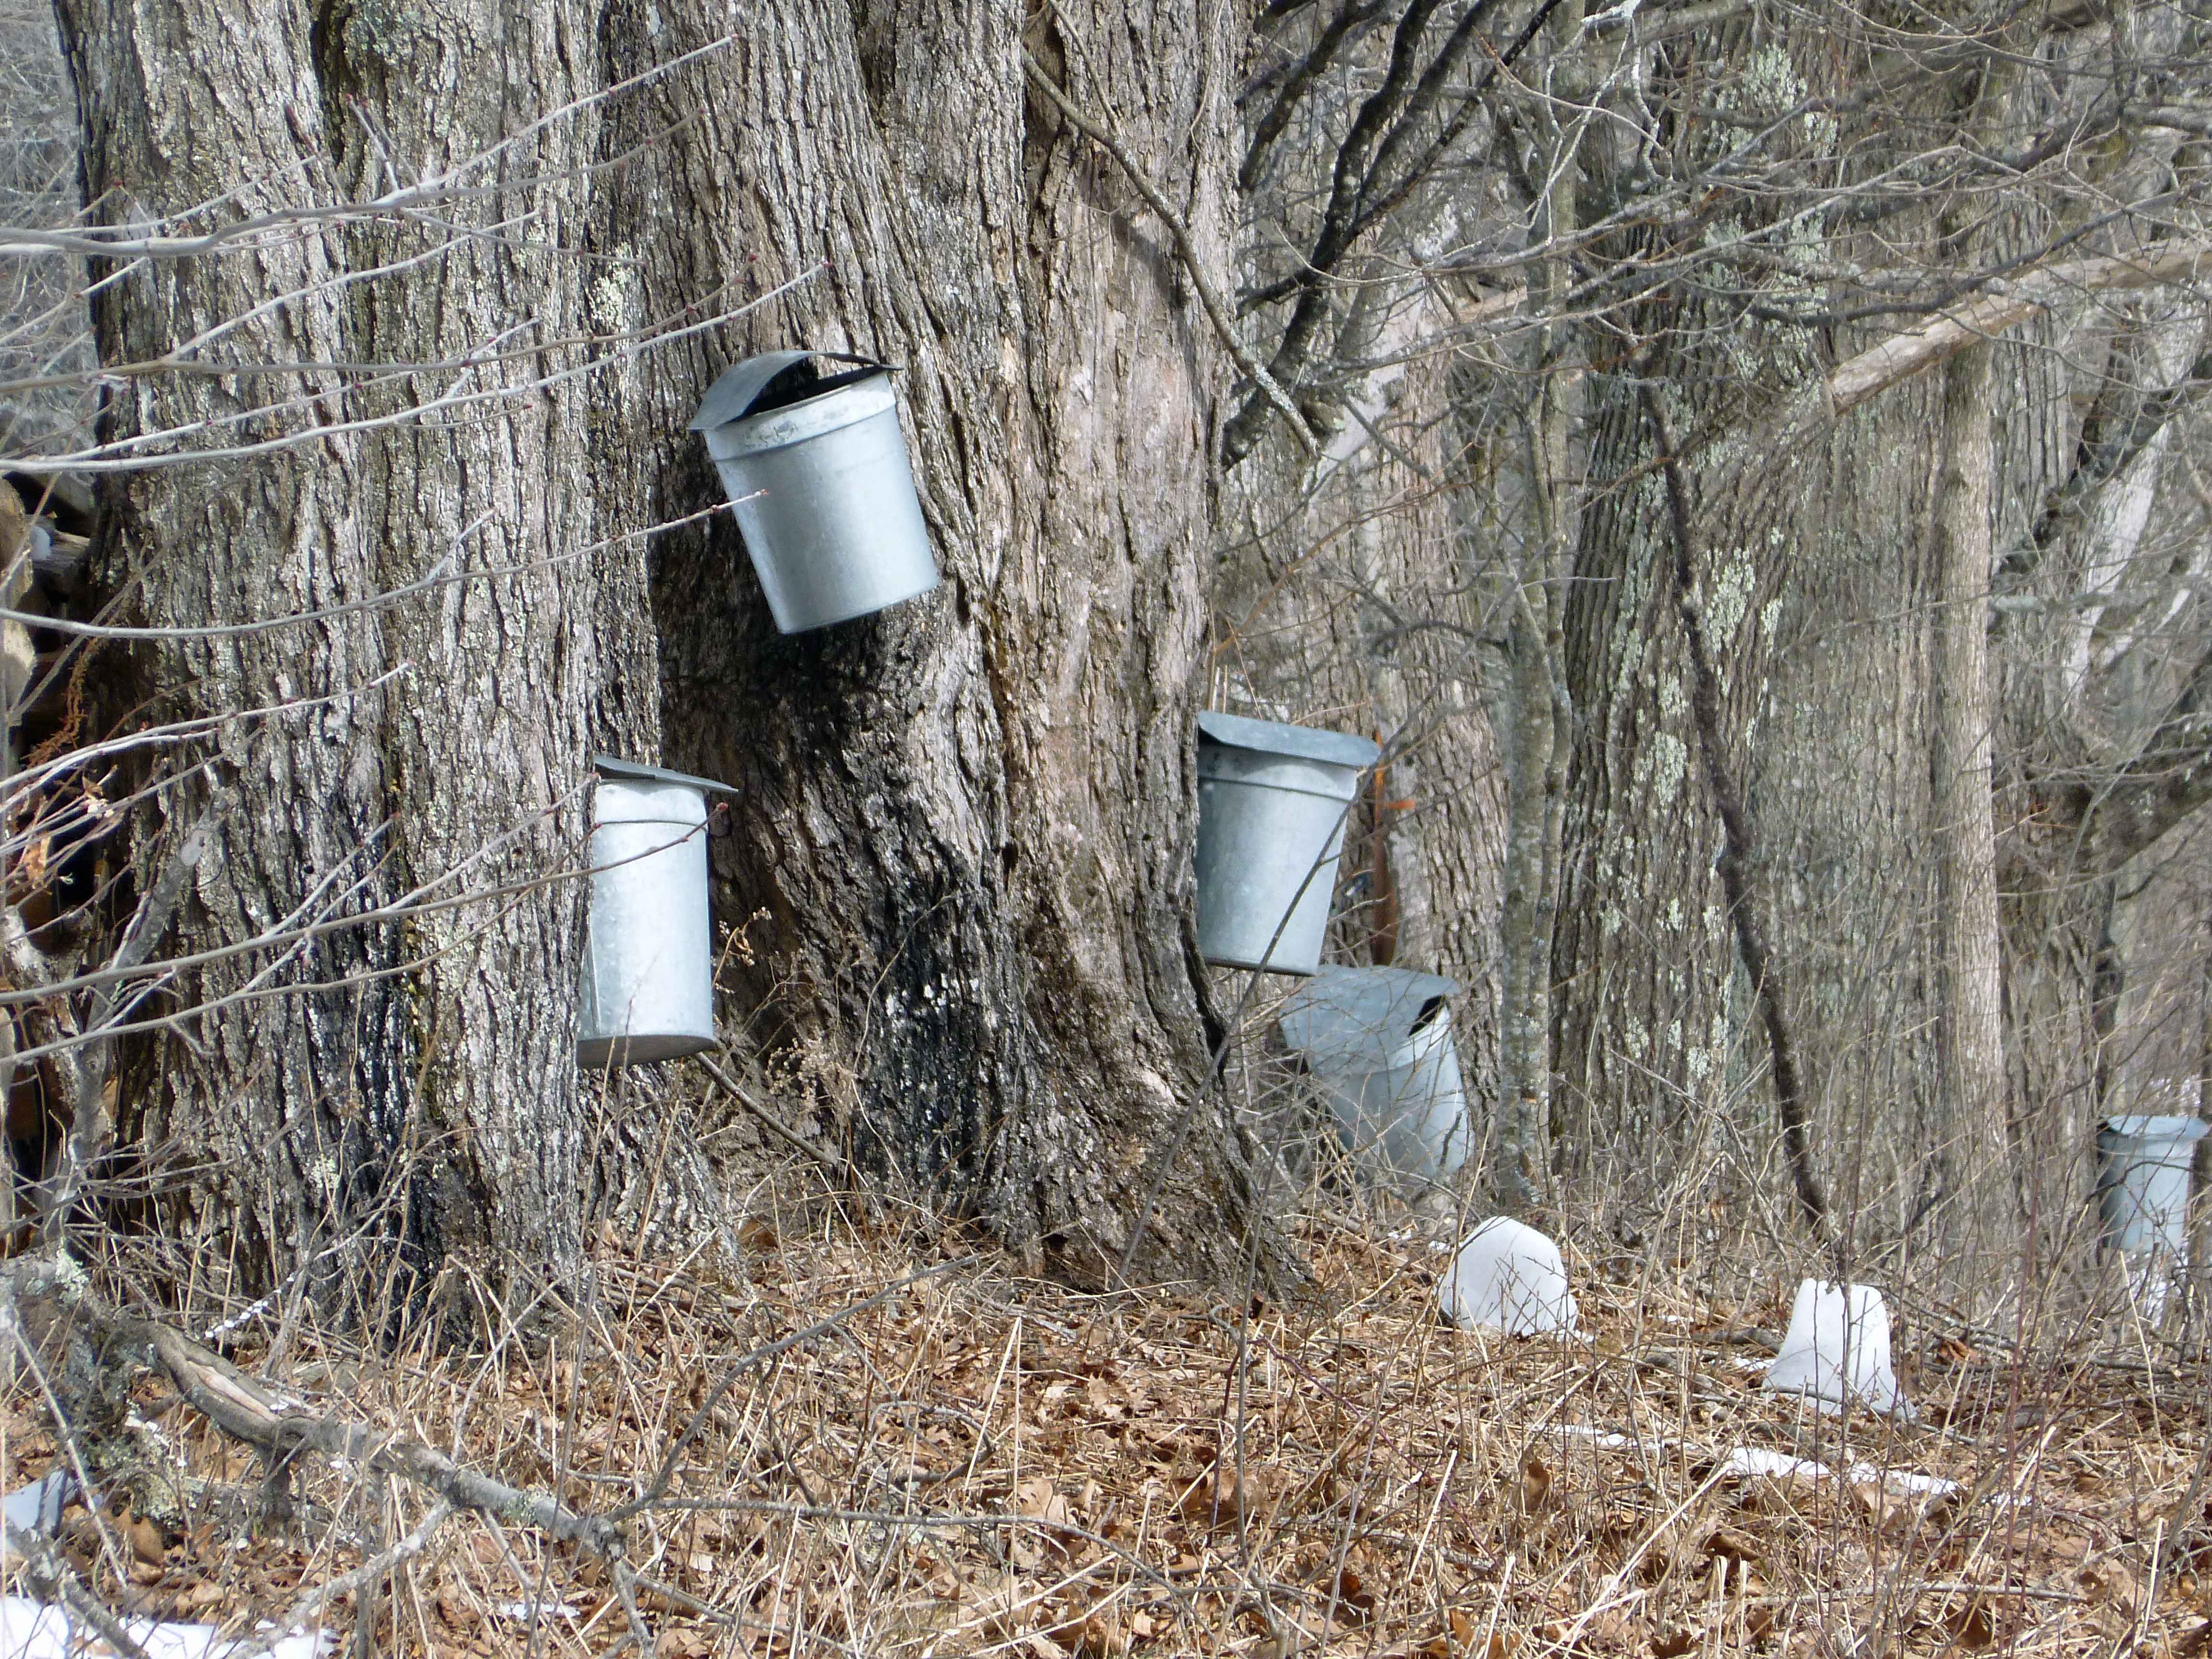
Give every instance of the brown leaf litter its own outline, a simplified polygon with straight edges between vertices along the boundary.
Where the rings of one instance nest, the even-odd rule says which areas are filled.
[[[1553,1655],[2114,1653],[2181,1659],[2207,1651],[2212,1554],[2201,1382],[2097,1361],[2082,1349],[2014,1363],[1978,1333],[1918,1332],[1923,1423],[1813,1416],[1758,1390],[1726,1334],[1784,1309],[1720,1307],[1675,1289],[1577,1275],[1588,1340],[1457,1334],[1434,1317],[1432,1252],[1345,1231],[1306,1238],[1321,1293],[1309,1304],[1251,1307],[1158,1295],[1088,1296],[1011,1278],[988,1259],[931,1278],[709,1395],[732,1360],[953,1254],[831,1220],[754,1230],[741,1262],[599,1261],[600,1304],[533,1349],[377,1354],[297,1337],[273,1378],[305,1391],[344,1379],[320,1406],[422,1438],[506,1480],[605,1514],[639,1498],[675,1451],[665,1496],[625,1522],[655,1650],[662,1655],[1370,1656],[1545,1659]],[[421,1522],[422,1495],[326,1465],[304,1469],[290,1525],[256,1519],[261,1471],[191,1413],[149,1393],[138,1435],[149,1460],[97,1514],[73,1508],[62,1541],[79,1574],[118,1610],[251,1630]],[[519,1526],[458,1515],[374,1589],[337,1598],[323,1622],[383,1655],[598,1654],[621,1644],[629,1626],[600,1565]],[[0,1462],[12,1487],[52,1468],[58,1450],[28,1389],[0,1420]],[[1731,1468],[1737,1448],[1771,1450],[1773,1475]],[[1943,1477],[1952,1491],[1901,1488],[1881,1471]]]

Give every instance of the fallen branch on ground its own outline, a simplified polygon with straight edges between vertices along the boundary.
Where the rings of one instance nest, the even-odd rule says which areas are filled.
[[[629,1620],[631,1638],[650,1652],[651,1638],[636,1610],[625,1535],[613,1521],[565,1504],[550,1492],[518,1487],[459,1463],[424,1443],[312,1412],[300,1401],[242,1373],[212,1350],[172,1326],[106,1309],[83,1284],[80,1270],[64,1258],[19,1260],[0,1280],[0,1319],[21,1323],[62,1420],[57,1431],[74,1436],[112,1418],[119,1368],[143,1366],[164,1376],[191,1406],[230,1437],[255,1448],[264,1459],[272,1488],[283,1489],[294,1459],[310,1449],[429,1490],[447,1506],[528,1526],[605,1560]]]

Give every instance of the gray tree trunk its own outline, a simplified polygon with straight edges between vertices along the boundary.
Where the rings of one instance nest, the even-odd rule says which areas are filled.
[[[285,375],[146,374],[121,382],[104,415],[109,437],[207,423],[173,447],[296,442],[286,452],[176,465],[116,479],[108,493],[105,573],[137,623],[182,629],[354,605],[447,568],[482,574],[394,605],[242,638],[164,640],[138,654],[137,684],[161,715],[235,715],[142,827],[179,834],[213,802],[212,849],[178,925],[176,949],[206,949],[397,902],[531,882],[574,865],[591,751],[652,742],[651,648],[638,559],[566,556],[609,527],[586,484],[593,408],[580,383],[532,389],[585,321],[584,268],[533,250],[587,235],[595,125],[586,117],[544,128],[511,158],[533,176],[529,237],[452,238],[435,222],[308,225],[269,235],[252,252],[137,267],[100,291],[94,315],[104,362],[186,358],[196,366],[434,364],[483,356],[467,380],[496,403],[380,431],[316,430],[405,410],[450,368],[368,381],[337,368]],[[230,1240],[230,1260],[339,1267],[331,1249],[361,1227],[400,1237],[417,1265],[477,1250],[560,1272],[576,1260],[586,1197],[587,1126],[570,1045],[580,910],[574,882],[354,927],[212,963],[187,982],[197,1012],[126,1076],[119,1124],[126,1139],[183,1147],[191,1225]],[[564,17],[481,4],[438,13],[229,7],[185,0],[137,11],[68,0],[58,8],[83,119],[85,194],[110,224],[218,203],[200,222],[376,195],[398,166],[434,174],[591,88]],[[392,277],[347,286],[339,275],[428,254]],[[256,410],[278,386],[302,394],[281,411]]]
[[[1948,368],[1943,405],[1944,436],[1936,525],[1930,743],[1933,836],[1938,896],[1935,945],[1938,973],[1939,1047],[1948,1128],[1942,1161],[1988,1194],[1972,1206],[1988,1221],[1999,1222],[2012,1206],[2002,1200],[2009,1160],[1989,1161],[1986,1152],[2011,1140],[2002,1014],[2002,963],[1992,781],[1994,708],[1988,692],[1987,618],[1994,520],[1995,460],[1991,437],[1992,348],[1984,344],[1960,355]]]
[[[703,3],[524,9],[477,0],[422,18],[374,6],[228,13],[188,0],[131,13],[70,0],[64,18],[84,108],[90,195],[155,213],[240,191],[246,210],[362,195],[522,134],[483,177],[537,214],[385,278],[273,307],[206,354],[222,362],[444,362],[500,339],[516,356],[476,372],[515,394],[471,417],[329,438],[278,459],[191,465],[119,488],[111,565],[148,622],[182,624],[332,605],[415,580],[450,551],[479,574],[436,597],[250,642],[163,644],[144,654],[144,680],[179,709],[240,710],[356,686],[403,660],[412,676],[295,720],[240,727],[224,744],[221,863],[185,922],[189,943],[234,939],[289,912],[325,876],[359,877],[349,906],[391,898],[516,831],[469,879],[479,885],[573,866],[586,757],[598,746],[650,753],[738,785],[732,832],[714,846],[719,914],[760,920],[726,988],[866,1167],[916,1182],[1056,1273],[1096,1280],[1117,1272],[1151,1194],[1149,1271],[1231,1273],[1253,1219],[1243,1164],[1206,1076],[1208,1016],[1190,921],[1191,712],[1203,629],[1200,556],[1212,531],[1218,356],[1164,233],[1114,165],[1024,93],[1014,8],[905,0],[853,9],[780,0],[685,68],[531,127],[530,123],[726,35],[726,13]],[[406,1224],[424,1260],[475,1240],[561,1261],[574,1255],[589,1198],[582,1103],[569,1053],[578,909],[573,885],[331,938],[284,974],[367,982],[211,1012],[145,1069],[140,1133],[174,1132],[229,1168],[202,1196],[282,1262],[331,1237],[403,1154],[421,1161]],[[791,639],[776,635],[728,520],[641,544],[616,538],[713,506],[720,489],[687,422],[710,377],[731,357],[789,343],[870,351],[896,363],[943,588],[883,617]],[[1183,210],[1217,283],[1225,264],[1227,13],[1064,8],[1030,46]],[[136,274],[102,301],[103,355],[144,361],[288,289],[423,249],[429,230],[362,227],[289,235],[266,257]],[[813,273],[754,318],[535,392],[589,340],[662,328]],[[134,381],[118,428],[223,416],[240,393],[214,378]],[[368,392],[330,372],[298,422],[359,418],[421,394],[416,385]],[[197,994],[219,997],[266,963],[207,971]]]
[[[728,530],[671,538],[653,582],[672,755],[739,786],[734,835],[716,851],[725,915],[766,914],[758,965],[738,975],[737,1005],[780,1024],[819,1084],[814,1109],[848,1127],[863,1159],[994,1220],[1006,1241],[1054,1273],[1091,1281],[1118,1272],[1146,1193],[1164,1190],[1145,1222],[1152,1271],[1230,1272],[1251,1210],[1245,1171],[1207,1078],[1203,978],[1192,927],[1192,711],[1203,659],[1203,556],[1216,524],[1211,471],[1220,359],[1165,232],[1115,165],[1023,87],[1018,8],[908,2],[859,10],[788,4],[759,14],[739,46],[624,112],[637,141],[696,115],[641,155],[610,232],[636,259],[623,314],[665,315],[702,295],[822,266],[823,274],[724,345],[728,356],[787,341],[869,351],[900,365],[923,501],[946,581],[936,594],[869,622],[781,639]],[[1183,213],[1218,285],[1227,266],[1226,14],[1065,9],[1028,44],[1078,106],[1110,118],[1125,149]],[[712,363],[705,351],[640,389],[596,476],[606,498],[665,516],[706,504],[718,489],[684,422]],[[607,36],[617,75],[716,35],[718,7],[618,6]],[[716,213],[667,214],[669,202],[716,203]]]

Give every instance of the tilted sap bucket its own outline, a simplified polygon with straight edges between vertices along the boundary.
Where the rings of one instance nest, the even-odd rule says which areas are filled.
[[[1199,716],[1200,822],[1196,860],[1198,931],[1201,956],[1211,963],[1309,975],[1318,966],[1332,902],[1346,813],[1364,771],[1381,753],[1375,743],[1350,734],[1207,712]]]
[[[1470,1137],[1464,1086],[1453,1040],[1448,1000],[1460,988],[1449,977],[1395,969],[1323,966],[1285,1002],[1279,1023],[1285,1045],[1299,1054],[1329,1098],[1344,1144],[1371,1173],[1427,1183],[1446,1181],[1467,1162]]]
[[[2125,1255],[2162,1252],[2179,1259],[2185,1254],[2191,1165],[2196,1142],[2208,1132],[2203,1121],[2185,1115],[2122,1115],[2105,1119],[2099,1130],[2097,1190],[2107,1245]]]
[[[728,789],[710,781],[604,757],[593,760],[598,775],[588,855],[592,876],[577,1029],[577,1060],[586,1068],[642,1064],[697,1053],[714,1046],[705,793]]]
[[[690,428],[704,434],[780,632],[791,635],[872,613],[934,588],[939,580],[914,483],[888,366],[842,354],[781,350],[749,358],[727,370],[709,390]],[[859,365],[823,377],[814,367],[817,358]]]

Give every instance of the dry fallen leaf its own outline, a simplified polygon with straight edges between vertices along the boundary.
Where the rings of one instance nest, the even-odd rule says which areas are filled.
[[[178,1607],[179,1613],[190,1614],[214,1606],[224,1599],[225,1592],[221,1585],[211,1581],[203,1580],[189,1587],[179,1600]]]
[[[1048,1551],[1065,1558],[1071,1539],[1059,1527],[1070,1520],[1068,1503],[1048,1475],[1036,1475],[1017,1485],[1012,1496],[1014,1512],[1051,1524],[1033,1528],[1023,1528],[1009,1545],[1016,1563],[1026,1570],[1036,1566]]]
[[[133,1553],[139,1562],[157,1567],[164,1563],[166,1555],[165,1540],[160,1526],[149,1518],[127,1510],[124,1518],[124,1527]]]
[[[1094,1613],[1083,1619],[1075,1632],[1072,1645],[1080,1659],[1119,1659],[1127,1652],[1127,1639],[1110,1615]],[[1066,1634],[1062,1632],[1062,1641],[1067,1640]]]
[[[2125,1563],[2109,1556],[2083,1568],[2079,1576],[2080,1583],[2095,1598],[2131,1608],[2138,1598],[2139,1587],[2134,1572]]]
[[[1705,1550],[1708,1557],[1742,1562],[1759,1560],[1763,1553],[1762,1547],[1746,1533],[1723,1526],[1715,1529],[1705,1540]]]
[[[449,1629],[464,1633],[473,1632],[480,1622],[480,1616],[454,1583],[448,1582],[439,1586],[435,1599],[439,1618]]]
[[[778,1248],[780,1242],[778,1232],[771,1224],[758,1218],[750,1218],[741,1224],[737,1230],[737,1241],[743,1249],[763,1255],[773,1252]]]
[[[1680,1659],[1696,1645],[1697,1638],[1693,1632],[1684,1627],[1666,1634],[1656,1635],[1651,1638],[1650,1646],[1654,1659]]]
[[[1552,1475],[1542,1462],[1532,1456],[1526,1461],[1522,1472],[1521,1501],[1523,1512],[1532,1514],[1539,1510],[1549,1496],[1552,1486]]]
[[[1216,1462],[1198,1472],[1188,1482],[1178,1507],[1185,1518],[1199,1525],[1209,1527],[1235,1523],[1240,1509],[1248,1518],[1256,1513],[1263,1501],[1263,1486],[1257,1470],[1247,1468],[1241,1474]]]
[[[1996,1638],[1995,1626],[1987,1604],[1983,1597],[1975,1595],[1960,1606],[1955,1606],[1944,1614],[1944,1627],[1959,1646],[1971,1651],[1983,1651],[1994,1645]]]
[[[1366,1587],[1359,1573],[1348,1565],[1340,1570],[1335,1576],[1332,1598],[1336,1604],[1339,1616],[1363,1621],[1373,1613],[1376,1604],[1375,1596]]]

